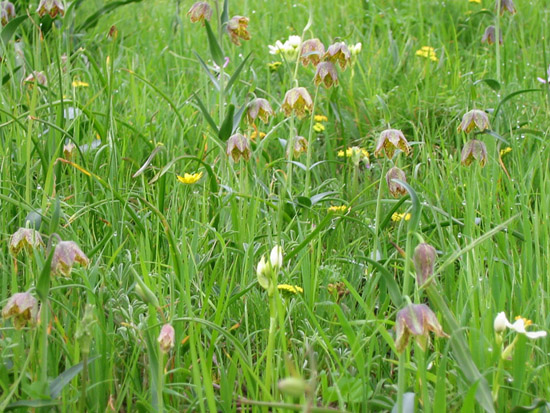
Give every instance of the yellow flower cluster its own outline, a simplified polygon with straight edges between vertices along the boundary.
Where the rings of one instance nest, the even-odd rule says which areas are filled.
[[[359,150],[359,148],[355,147],[348,147],[345,152],[342,150],[338,151],[337,156],[340,157],[351,157],[354,155],[355,151]],[[360,152],[362,156],[363,157],[368,159],[369,157],[369,152],[365,149],[360,147]]]
[[[278,69],[282,64],[283,63],[279,61],[275,61],[275,62],[268,63],[268,66],[269,70],[273,72],[278,70]]]
[[[301,294],[303,293],[303,289],[302,288],[298,286],[294,286],[287,284],[279,284],[277,287],[279,291],[280,292],[284,294],[293,295]]]
[[[72,86],[75,88],[82,87],[89,87],[89,84],[86,82],[84,82],[79,80],[75,80],[72,82]]]
[[[500,157],[502,157],[507,154],[511,152],[512,150],[512,148],[511,147],[507,147],[505,148],[500,150]]]
[[[193,184],[200,180],[203,175],[203,171],[198,173],[192,173],[194,174],[185,173],[183,177],[178,175],[177,177],[178,181],[184,184]]]
[[[392,221],[397,222],[398,222],[404,219],[405,221],[409,221],[411,218],[411,214],[409,213],[398,213],[396,212],[392,214],[391,219]]]
[[[424,46],[417,50],[415,54],[422,57],[427,58],[435,62],[439,61],[438,60],[437,56],[433,47],[428,46]]]
[[[328,118],[326,116],[322,115],[315,115],[314,117],[314,121],[317,122],[313,125],[313,129],[316,133],[320,133],[324,131],[325,131],[325,127],[322,122],[327,122],[328,120]]]
[[[344,213],[348,211],[350,209],[348,206],[342,205],[340,206],[331,206],[328,208],[328,212],[340,213]]]

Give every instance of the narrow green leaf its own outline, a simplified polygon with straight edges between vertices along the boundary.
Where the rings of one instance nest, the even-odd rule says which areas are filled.
[[[366,261],[374,267],[380,272],[385,282],[388,292],[393,303],[396,308],[401,308],[403,300],[400,289],[392,273],[388,269],[378,262],[372,259],[365,256],[355,258],[357,259]]]
[[[245,104],[243,104],[235,114],[233,117],[233,128],[232,133],[234,133],[237,129],[239,126],[242,116],[243,115],[247,105]]]
[[[198,95],[195,94],[194,96],[198,106],[201,111],[207,122],[211,127],[216,135],[220,134],[219,133],[218,127],[213,119],[210,115],[206,107],[198,96]]]
[[[13,410],[16,409],[20,409],[24,407],[33,408],[33,409],[47,407],[52,407],[58,405],[61,401],[49,400],[21,400],[10,404],[6,407],[5,411]]]
[[[59,225],[61,212],[59,197],[57,194],[56,198],[53,211],[52,214],[51,221],[50,219],[49,233],[52,234],[56,232]]]
[[[222,13],[221,18],[221,23],[223,27],[228,21],[229,19],[229,2],[228,0],[224,0],[224,4]]]
[[[233,130],[233,120],[235,108],[234,104],[229,104],[227,112],[225,118],[220,128],[218,136],[221,141],[223,142],[227,141],[231,134]]]
[[[499,91],[501,87],[499,82],[497,80],[488,78],[484,78],[486,79],[480,79],[474,82],[473,84],[476,85],[482,83],[482,82],[487,84],[490,88],[497,92]]]
[[[245,64],[251,55],[251,53],[249,53],[237,68],[231,77],[226,86],[226,90],[229,91],[237,79],[241,72],[244,67]]]
[[[408,232],[410,233],[415,232],[419,224],[421,215],[421,204],[417,195],[414,189],[410,185],[403,181],[396,179],[392,179],[392,181],[396,182],[404,187],[405,187],[411,198],[412,206],[411,218],[408,225]]]
[[[210,24],[207,20],[204,20],[208,40],[211,54],[213,60],[218,66],[222,66],[224,62],[223,63],[224,58],[221,46],[218,42],[215,35],[212,30]]]
[[[546,410],[550,410],[550,403],[549,403],[545,400],[539,399],[535,399],[532,405],[528,406],[516,406],[512,408],[511,413],[522,413],[536,410],[544,406]]]
[[[208,67],[204,61],[197,52],[193,51],[193,52],[199,61],[199,62],[201,66],[205,72],[207,74],[217,90],[219,91],[220,89],[219,83]]]
[[[38,278],[36,289],[37,294],[40,300],[43,302],[47,301],[50,285],[51,262],[54,254],[54,248],[52,247],[46,260],[43,265],[42,270]]]
[[[494,119],[496,119],[503,104],[514,97],[521,94],[533,92],[542,92],[542,90],[540,89],[525,89],[517,91],[516,91],[509,94],[502,99],[501,99],[496,108],[493,115]]]
[[[84,366],[83,362],[81,362],[76,365],[69,368],[62,373],[51,382],[49,390],[51,398],[54,399],[58,397],[64,387],[77,375],[81,372]],[[95,355],[97,356],[92,357],[87,360],[87,365],[101,357],[100,355]]]

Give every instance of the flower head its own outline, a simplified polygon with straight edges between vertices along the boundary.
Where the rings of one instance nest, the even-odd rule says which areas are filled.
[[[189,17],[192,23],[198,22],[202,22],[203,25],[205,20],[210,21],[213,11],[211,7],[206,1],[200,1],[193,4],[189,10],[187,14]]]
[[[11,235],[9,243],[9,251],[13,256],[17,256],[20,251],[24,249],[30,253],[32,253],[34,249],[44,245],[42,238],[39,232],[33,229],[27,228],[19,228],[15,233]]]
[[[407,192],[406,188],[402,185],[394,181],[396,179],[406,183],[406,176],[404,172],[400,168],[396,167],[392,167],[386,174],[386,180],[388,187],[389,191],[393,197],[398,197],[406,194]]]
[[[418,284],[422,285],[433,275],[435,262],[437,255],[436,251],[434,247],[426,243],[421,243],[415,248],[414,255],[414,263],[416,271]]]
[[[317,133],[321,133],[325,131],[325,127],[322,123],[318,122],[313,125],[313,131]]]
[[[463,149],[461,155],[461,164],[465,166],[469,166],[474,160],[478,161],[482,167],[486,164],[487,160],[487,152],[485,144],[481,141],[477,140],[471,140],[466,143]]]
[[[294,60],[298,55],[298,49],[301,43],[301,37],[296,35],[292,35],[283,43],[279,40],[276,41],[275,45],[268,45],[269,53],[273,55],[282,54],[286,60]]]
[[[270,264],[273,270],[273,271],[277,271],[282,267],[283,263],[282,247],[280,246],[276,246],[274,247],[273,247],[270,253]]]
[[[242,158],[247,162],[250,158],[251,152],[250,143],[249,139],[243,135],[239,133],[233,135],[228,139],[227,144],[226,152],[227,156],[231,156],[234,162],[238,162]]]
[[[306,153],[307,151],[308,146],[308,142],[304,137],[300,136],[296,136],[294,139],[293,144],[293,154],[294,158],[298,158],[302,153]]]
[[[499,1],[500,1],[500,14],[502,15],[506,11],[507,11],[512,14],[515,14],[516,12],[515,6],[512,0],[495,0],[495,9],[499,8],[498,7]]]
[[[13,4],[11,2],[7,1],[1,1],[0,4],[0,21],[2,26],[5,26],[9,21],[10,20],[16,17],[15,8]]]
[[[496,31],[495,26],[491,25],[486,29],[482,38],[482,43],[486,42],[490,45],[495,43],[496,39]],[[499,30],[499,44],[503,44],[502,30]]]
[[[482,132],[490,128],[489,120],[487,115],[483,110],[474,109],[464,114],[461,122],[458,128],[458,131],[463,131],[469,133],[476,127]]]
[[[528,339],[535,339],[544,337],[548,334],[545,330],[540,331],[527,331],[526,328],[532,324],[532,321],[520,316],[515,317],[514,323],[510,323],[507,318],[504,312],[499,312],[495,318],[494,323],[494,329],[496,333],[503,333],[507,327],[508,328],[516,332],[516,333],[525,335]]]
[[[301,294],[303,293],[303,289],[300,287],[287,284],[279,284],[277,287],[280,293],[282,293],[286,296],[290,296],[294,295]]]
[[[504,312],[499,312],[495,318],[494,323],[494,329],[495,333],[500,334],[504,332],[510,323],[509,323],[507,318]]]
[[[238,46],[241,44],[239,39],[246,40],[250,40],[250,34],[247,29],[249,21],[248,17],[240,16],[233,16],[228,22],[226,28],[232,42]]]
[[[402,213],[394,212],[391,217],[391,220],[394,222],[398,222],[402,220],[409,221],[411,218],[411,213]]]
[[[167,353],[174,347],[175,341],[175,331],[173,327],[169,324],[165,324],[162,328],[157,340],[160,346],[160,348],[163,353]]]
[[[282,62],[278,61],[273,61],[275,62],[268,63],[268,67],[271,72],[274,72],[278,70],[278,69],[282,64]]]
[[[358,55],[361,52],[362,48],[362,44],[363,43],[359,42],[354,45],[349,45],[348,48],[352,57],[354,57]]]
[[[38,71],[34,71],[30,74],[23,80],[25,83],[32,84],[36,81],[39,85],[46,86],[47,86],[47,80],[46,76],[44,72]]]
[[[382,132],[379,138],[377,146],[374,152],[375,157],[379,157],[382,152],[383,151],[387,158],[390,159],[392,158],[396,149],[398,149],[405,153],[408,156],[411,152],[411,148],[407,140],[404,135],[400,130],[392,129],[387,129]]]
[[[325,48],[322,42],[319,39],[315,38],[314,39],[310,39],[303,42],[300,51],[300,58],[301,62],[304,67],[311,63],[312,65],[316,66],[320,63],[322,58],[325,53]]]
[[[37,9],[37,12],[41,18],[47,13],[53,19],[59,14],[63,17],[65,10],[62,0],[41,0]]]
[[[52,275],[60,275],[69,276],[75,263],[78,263],[85,267],[89,266],[89,259],[74,241],[61,241],[56,245],[51,264]]]
[[[443,330],[432,310],[426,304],[409,304],[397,313],[396,324],[396,348],[399,353],[403,352],[409,343],[411,335],[415,336],[420,347],[424,350],[426,349],[426,343],[429,338],[429,332],[433,331],[437,337],[449,337]]]
[[[37,321],[38,309],[38,302],[30,293],[26,292],[24,293],[16,293],[9,299],[2,311],[2,315],[5,320],[14,316],[14,327],[18,330],[24,327],[28,323],[31,325],[35,325]]]
[[[341,213],[341,214],[345,213],[350,209],[348,206],[344,205],[339,205],[341,206],[330,206],[327,210],[328,212],[337,213]]]
[[[338,85],[338,77],[336,69],[333,63],[329,61],[318,63],[314,78],[314,82],[317,87],[322,83],[325,88],[329,88]]]
[[[76,79],[72,82],[72,86],[75,88],[84,87],[89,87],[89,83]]]
[[[432,61],[437,62],[438,60],[437,56],[433,47],[428,46],[424,46],[415,52],[416,56],[427,58]]]
[[[291,115],[293,111],[299,119],[301,119],[306,116],[306,112],[311,113],[313,106],[313,102],[311,97],[307,90],[303,87],[296,87],[286,92],[283,102],[281,107],[287,117]]]
[[[178,175],[177,177],[178,181],[184,184],[193,184],[197,182],[202,178],[203,174],[202,170],[201,172],[189,174],[190,173],[184,173],[183,177]]]
[[[512,151],[512,148],[510,147],[506,147],[502,149],[501,149],[499,153],[499,154],[501,158],[506,155]]]
[[[253,123],[259,117],[264,123],[268,123],[269,116],[273,116],[274,112],[269,103],[266,99],[261,98],[257,98],[252,100],[248,106],[247,113],[247,119],[249,123]]]
[[[331,45],[327,50],[324,56],[324,59],[331,62],[340,64],[341,69],[345,69],[351,62],[351,54],[347,46],[344,42],[338,42]]]

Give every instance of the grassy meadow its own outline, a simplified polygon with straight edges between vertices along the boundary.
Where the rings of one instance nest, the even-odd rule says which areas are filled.
[[[425,0],[257,1],[213,0],[196,3],[186,0],[24,0],[1,4],[0,69],[0,411],[119,412],[507,412],[550,411],[550,225],[550,69],[550,8],[546,0]]]

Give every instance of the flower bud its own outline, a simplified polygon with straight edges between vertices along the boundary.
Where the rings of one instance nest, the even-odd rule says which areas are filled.
[[[259,263],[258,263],[256,272],[257,276],[258,282],[262,288],[267,289],[269,288],[270,284],[270,273],[269,275],[270,270],[264,256],[262,256]]]
[[[136,283],[135,288],[136,293],[144,303],[153,305],[155,308],[159,308],[159,302],[157,297],[147,286],[135,272]]]
[[[459,132],[462,131],[469,133],[476,127],[481,131],[483,131],[490,128],[489,120],[487,115],[484,111],[475,109],[466,113],[463,117],[458,129]]]
[[[362,48],[362,44],[363,43],[359,42],[354,45],[352,45],[348,46],[348,48],[352,57],[354,57],[358,55],[361,52]]]
[[[250,157],[251,153],[250,143],[248,138],[239,133],[233,135],[228,139],[227,144],[226,154],[232,158],[234,162],[238,162],[242,158],[246,161],[248,161]]]
[[[59,13],[63,17],[65,10],[62,0],[41,0],[37,9],[36,10],[40,17],[43,17],[47,12],[53,20]]]
[[[69,276],[75,263],[76,262],[81,264],[82,266],[87,267],[90,261],[76,243],[72,241],[61,241],[56,245],[51,264],[51,270],[53,275],[60,275]]]
[[[27,228],[19,228],[15,233],[11,235],[9,243],[9,251],[13,256],[17,256],[19,252],[23,249],[30,253],[32,253],[34,249],[44,245],[42,238],[39,232],[33,229]]]
[[[300,58],[301,62],[304,67],[311,63],[313,66],[317,66],[321,61],[321,59],[325,53],[325,48],[322,42],[319,39],[315,38],[303,42],[301,47],[300,54]]]
[[[406,188],[402,185],[392,180],[396,179],[405,182],[406,182],[406,176],[404,172],[400,168],[396,167],[392,167],[386,174],[386,180],[388,187],[389,191],[393,197],[398,197],[406,194],[407,192]]]
[[[256,98],[248,105],[247,114],[247,119],[249,123],[253,123],[259,117],[264,123],[268,123],[269,116],[273,116],[274,114],[273,110],[267,100],[262,98]]]
[[[288,377],[281,380],[278,383],[279,390],[284,394],[289,396],[298,398],[304,395],[308,389],[308,384],[304,379],[296,377]]]
[[[471,140],[466,143],[461,153],[461,164],[465,166],[469,166],[475,159],[479,162],[481,167],[485,165],[487,161],[487,152],[486,147],[484,143],[478,140]]]
[[[157,340],[160,346],[160,348],[163,353],[167,353],[174,347],[175,341],[175,331],[173,327],[169,324],[165,324],[162,328]]]
[[[306,116],[306,112],[311,113],[313,107],[313,103],[312,99],[306,88],[301,87],[296,87],[286,92],[283,102],[281,107],[287,117],[291,115],[293,111],[299,119],[301,119]]]
[[[491,25],[486,29],[482,38],[482,43],[487,43],[490,45],[496,42],[496,31],[495,26]],[[499,30],[499,44],[503,44],[502,30]]]
[[[506,329],[510,323],[509,322],[504,312],[499,312],[495,318],[494,321],[494,325],[493,325],[495,333],[500,334],[502,334]]]
[[[350,52],[348,48],[344,42],[338,42],[331,45],[328,49],[324,56],[325,60],[327,60],[334,63],[338,63],[340,65],[341,69],[345,69],[350,63],[351,57]]]
[[[192,23],[198,22],[202,22],[204,25],[204,21],[210,21],[213,12],[211,7],[206,1],[200,1],[193,4],[189,10],[187,14],[189,17]]]
[[[433,275],[435,262],[437,255],[436,251],[434,247],[426,243],[421,243],[415,248],[414,257],[414,263],[416,271],[418,285],[423,285]]]
[[[250,35],[247,29],[249,21],[248,17],[238,16],[233,16],[228,22],[226,28],[232,42],[238,46],[241,44],[239,39],[250,40]]]
[[[404,135],[400,130],[394,129],[388,129],[383,131],[380,135],[378,143],[374,153],[375,157],[379,157],[382,152],[383,151],[387,158],[390,159],[392,158],[396,149],[398,149],[405,153],[408,156],[411,152],[411,148],[407,140]]]
[[[314,82],[317,87],[322,83],[325,88],[329,88],[338,85],[338,77],[336,69],[333,63],[328,61],[326,62],[322,62],[318,64],[314,78]]]
[[[29,324],[32,326],[36,325],[38,313],[38,302],[30,293],[26,292],[24,293],[16,293],[9,299],[2,311],[2,315],[5,320],[14,316],[14,327],[18,330]]]
[[[272,269],[276,272],[282,267],[283,263],[282,247],[280,246],[276,246],[272,248],[270,255],[270,262]]]

